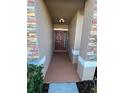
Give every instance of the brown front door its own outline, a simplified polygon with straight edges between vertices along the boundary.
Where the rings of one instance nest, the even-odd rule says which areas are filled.
[[[65,35],[64,31],[55,31],[55,50],[65,50],[66,49],[65,46]]]

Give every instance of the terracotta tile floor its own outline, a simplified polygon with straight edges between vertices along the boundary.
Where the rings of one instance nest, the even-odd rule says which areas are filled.
[[[76,70],[76,67],[72,64],[70,59],[69,58],[68,54],[66,53],[55,53],[53,57],[52,62],[51,62],[45,77],[45,83],[61,82],[76,82],[80,81],[79,77]]]

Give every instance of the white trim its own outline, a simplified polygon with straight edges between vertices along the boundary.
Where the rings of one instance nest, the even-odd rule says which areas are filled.
[[[68,29],[64,28],[53,28],[54,31],[68,31]]]
[[[41,65],[43,65],[44,64],[46,60],[46,56],[45,56],[41,58],[41,60],[36,61],[32,61],[28,62],[28,64]]]
[[[78,61],[85,67],[96,67],[97,66],[97,62],[95,61],[88,61],[84,60],[80,55],[78,58]]]
[[[79,55],[79,50],[76,50],[72,49],[72,54],[75,55]]]

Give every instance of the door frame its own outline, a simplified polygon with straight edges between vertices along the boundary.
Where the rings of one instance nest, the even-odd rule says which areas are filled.
[[[54,52],[67,52],[67,49],[63,50],[56,50],[55,47],[55,38],[56,36],[55,35],[56,31],[60,31],[67,32],[67,35],[68,33],[68,31],[58,30],[53,30],[54,34],[53,36],[53,40],[54,46],[53,44],[54,48]],[[68,43],[68,35],[67,36],[67,43]],[[68,45],[68,44],[67,44],[67,45]]]

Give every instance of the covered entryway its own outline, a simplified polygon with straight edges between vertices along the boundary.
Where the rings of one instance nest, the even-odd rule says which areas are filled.
[[[53,27],[52,31],[53,37],[53,55],[49,64],[49,66],[46,72],[45,78],[45,82],[47,83],[62,82],[76,82],[80,81],[79,74],[78,76],[77,69],[77,60],[78,55],[73,54],[72,51],[72,50],[79,49],[81,39],[82,29],[83,22],[82,24],[83,18],[83,12],[85,0],[66,0],[68,1],[62,0],[44,0],[45,5],[46,5],[49,12],[50,17],[52,22]],[[79,22],[80,21],[82,22]]]
[[[96,33],[96,10],[95,5],[96,1],[94,0],[36,0],[36,7],[33,9],[36,9],[36,16],[37,21],[35,23],[35,27],[32,23],[28,26],[32,28],[30,29],[29,30],[29,36],[31,37],[29,40],[31,47],[28,48],[31,52],[28,53],[33,57],[30,58],[38,59],[38,61],[36,62],[31,62],[34,64],[43,65],[44,69],[43,70],[44,80],[46,84],[50,84],[50,87],[49,92],[47,88],[48,93],[60,93],[58,89],[58,88],[62,88],[59,90],[64,90],[63,86],[67,85],[68,86],[72,85],[69,91],[72,91],[72,87],[74,87],[77,92],[77,83],[82,81],[89,80],[93,80],[95,70],[96,66],[97,42]],[[29,13],[32,18],[34,18],[35,14],[35,13]],[[35,28],[36,30],[33,34],[35,36],[32,36],[32,32]],[[65,91],[61,93],[64,93],[69,89],[65,87]],[[35,48],[33,50],[33,54],[31,48]],[[31,8],[28,10],[32,11],[32,8],[28,7]],[[60,87],[57,87],[59,83]],[[73,92],[69,92],[67,93],[71,93]],[[91,85],[90,83],[88,86]]]
[[[29,33],[28,36],[30,37],[28,40],[28,46],[29,44],[28,50],[29,50],[28,54],[29,54],[28,58],[34,61],[29,63],[32,64],[43,65],[43,68],[44,67],[42,71],[43,72],[44,80],[45,85],[44,86],[45,93],[60,93],[60,89],[62,93],[80,93],[84,92],[85,93],[89,93],[91,86],[93,87],[94,81],[92,82],[94,75],[96,67],[97,53],[97,34],[96,29],[97,27],[96,22],[97,24],[96,17],[97,19],[96,12],[96,0],[36,0],[36,4],[34,8],[32,8],[32,3],[29,8],[28,6],[29,14],[28,12],[29,17],[28,21],[29,21],[28,29]],[[45,86],[48,85],[50,86],[46,88]],[[35,18],[35,23],[32,19],[34,20]],[[35,17],[35,13],[36,15],[36,20]],[[86,81],[87,82],[82,82],[82,81]]]
[[[30,11],[29,13],[29,14],[34,21],[35,16],[36,14],[36,17],[35,22],[30,19],[30,16],[28,20],[30,24],[28,25],[29,27],[28,32],[29,30],[29,37],[30,37],[28,41],[29,48],[27,49],[29,50],[28,54],[29,54],[28,58],[34,59],[32,60],[34,61],[29,63],[38,64],[42,64],[44,68],[43,70],[43,74],[45,78],[45,82],[74,82],[86,80],[92,80],[93,78],[96,66],[97,41],[96,35],[96,11],[94,16],[94,10],[96,10],[95,6],[95,0],[36,0],[36,3],[35,8],[28,7]],[[30,13],[30,12],[34,11],[34,9],[36,13]],[[34,63],[35,59],[37,59],[36,62],[35,61]]]

